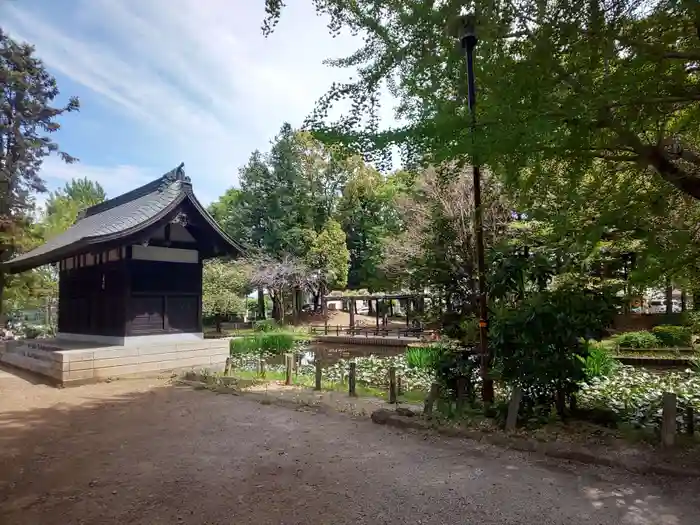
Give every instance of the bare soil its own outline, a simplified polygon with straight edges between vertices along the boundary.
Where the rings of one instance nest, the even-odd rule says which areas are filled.
[[[403,432],[339,414],[321,414],[303,405],[297,410],[262,404],[242,396],[222,395],[170,385],[167,378],[123,381],[58,390],[0,371],[0,525],[142,524],[395,524],[609,524],[666,525],[697,524],[700,520],[699,482],[643,477],[609,469],[546,460],[465,440],[445,439]]]

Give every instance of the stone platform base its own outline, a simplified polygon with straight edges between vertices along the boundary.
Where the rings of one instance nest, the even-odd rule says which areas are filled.
[[[165,372],[197,369],[222,370],[229,353],[229,339],[210,339],[177,343],[145,344],[138,346],[99,346],[94,343],[84,343],[54,339],[13,341],[7,342],[0,350],[0,362],[24,370],[30,371],[45,377],[53,383],[66,386],[102,381],[112,378],[152,375]]]

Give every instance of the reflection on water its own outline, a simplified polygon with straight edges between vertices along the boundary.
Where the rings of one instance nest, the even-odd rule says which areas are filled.
[[[313,366],[317,355],[324,368],[331,366],[343,359],[374,356],[381,357],[388,357],[402,355],[405,353],[405,348],[393,346],[380,346],[343,344],[312,342],[298,354],[297,361],[300,366]],[[265,359],[268,366],[283,366],[286,360],[282,354]],[[248,365],[253,368],[258,359],[250,358]]]

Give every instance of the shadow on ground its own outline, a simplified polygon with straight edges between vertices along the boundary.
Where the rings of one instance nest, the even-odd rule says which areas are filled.
[[[560,524],[635,524],[673,525],[697,523],[697,483],[643,478],[605,469],[546,461],[476,443],[401,432],[345,417],[262,405],[240,397],[169,386],[162,380],[125,381],[67,389],[56,389],[0,377],[0,523],[55,525],[93,523],[174,524],[282,523],[289,524],[399,523]]]

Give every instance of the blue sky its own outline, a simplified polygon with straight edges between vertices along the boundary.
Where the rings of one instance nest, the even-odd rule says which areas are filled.
[[[63,149],[81,160],[70,167],[51,157],[44,164],[43,175],[52,190],[71,178],[84,176],[99,181],[111,197],[155,178],[183,162],[200,199],[207,204],[237,183],[238,171],[254,149],[266,150],[284,120],[298,127],[333,81],[347,81],[352,72],[323,66],[323,59],[346,56],[363,44],[360,37],[346,35],[334,38],[327,33],[326,20],[316,15],[310,0],[293,0],[274,34],[265,40],[259,29],[264,16],[263,0],[10,0],[0,3],[0,18],[3,28],[15,38],[31,42],[57,80],[64,99],[73,94],[81,99],[81,112],[61,119],[62,129],[56,137]],[[393,111],[389,102],[383,110],[382,121],[389,123]]]

